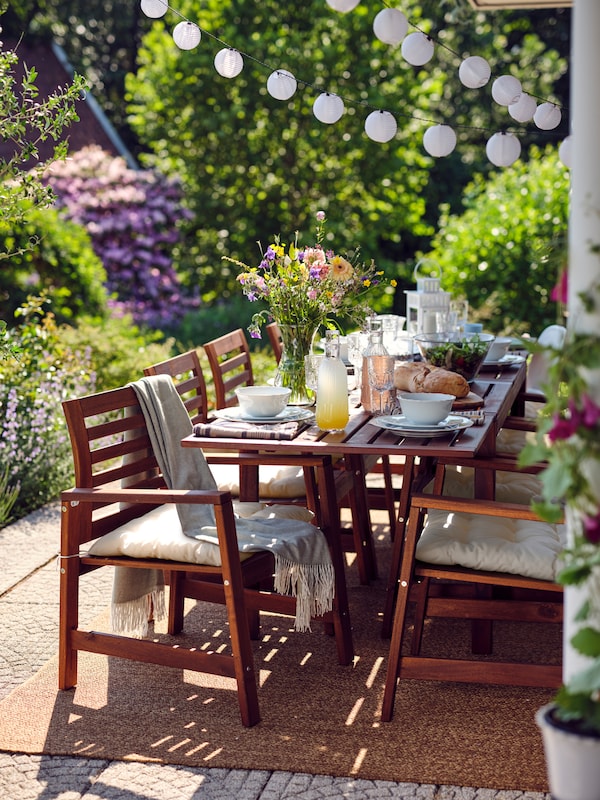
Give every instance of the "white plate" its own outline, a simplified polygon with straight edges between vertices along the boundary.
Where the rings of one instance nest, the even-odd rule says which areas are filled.
[[[308,409],[294,406],[287,406],[280,414],[270,417],[255,417],[242,414],[240,407],[235,406],[216,410],[214,412],[215,417],[232,421],[242,421],[252,423],[275,423],[293,421],[299,421],[312,418],[314,413]]]
[[[436,425],[430,426],[420,425],[407,421],[403,415],[395,415],[393,416],[387,416],[375,417],[370,420],[371,424],[384,429],[394,431],[402,434],[406,436],[425,437],[430,438],[439,437],[471,427],[474,423],[472,419],[456,415],[450,415],[444,420]]]
[[[489,361],[485,360],[482,366],[498,366],[517,365],[522,363],[527,359],[522,355],[508,353],[498,360],[494,361]]]

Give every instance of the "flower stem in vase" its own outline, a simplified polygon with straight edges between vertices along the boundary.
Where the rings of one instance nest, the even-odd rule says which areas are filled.
[[[299,326],[283,325],[278,322],[281,335],[283,350],[275,378],[275,385],[290,388],[291,392],[289,403],[293,405],[311,405],[313,401],[312,392],[306,387],[305,364],[305,356],[311,352],[313,337],[315,332],[314,327],[306,328]]]

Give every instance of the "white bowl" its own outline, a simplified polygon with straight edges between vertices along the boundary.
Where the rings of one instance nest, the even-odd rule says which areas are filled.
[[[286,387],[278,387],[266,385],[252,385],[234,389],[243,415],[260,418],[263,417],[272,417],[277,415],[283,411],[287,405],[291,393],[291,389]]]
[[[411,422],[431,425],[435,425],[443,420],[450,414],[453,404],[456,399],[454,395],[439,393],[427,393],[399,393],[398,397],[403,415]]]
[[[496,337],[491,344],[485,359],[488,362],[495,362],[501,359],[508,352],[512,339],[508,337]]]

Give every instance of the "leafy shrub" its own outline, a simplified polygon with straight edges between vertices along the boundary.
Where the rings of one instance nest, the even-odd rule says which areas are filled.
[[[81,226],[60,218],[56,210],[30,208],[25,217],[15,221],[0,219],[0,251],[10,253],[10,257],[4,260],[0,272],[0,314],[5,320],[12,321],[16,310],[32,295],[44,295],[50,300],[57,323],[76,320],[81,315],[98,315],[106,313],[107,296],[104,286],[106,274],[99,258],[95,255],[89,236]]]
[[[174,329],[187,310],[198,304],[183,295],[178,277],[173,267],[171,253],[179,238],[178,223],[188,215],[181,205],[181,191],[177,182],[166,178],[155,170],[130,170],[122,158],[111,156],[96,145],[75,152],[68,161],[54,165],[47,179],[57,197],[57,206],[66,218],[83,225],[90,235],[94,249],[106,268],[108,292],[116,298],[110,303],[119,314],[131,316],[136,323],[157,329]]]
[[[72,463],[71,450],[61,405],[62,400],[94,390],[95,379],[88,352],[63,346],[60,340],[54,314],[44,311],[43,307],[47,301],[43,298],[32,298],[16,315],[23,320],[18,327],[7,331],[12,346],[18,350],[18,355],[0,361],[0,463],[9,467],[4,491],[19,490],[13,508],[13,516],[21,517],[57,496],[59,492],[71,483]],[[7,520],[0,518],[0,526]]]
[[[549,148],[543,155],[534,149],[530,160],[517,163],[491,177],[478,176],[464,192],[465,212],[460,215],[451,215],[445,210],[429,257],[441,266],[443,274],[443,288],[456,294],[466,296],[490,331],[513,330],[522,320],[530,332],[536,334],[547,325],[556,322],[556,307],[551,298],[551,292],[564,266],[561,262],[566,246],[569,192],[569,174],[553,150]]]
[[[166,359],[174,354],[173,340],[163,341],[161,333],[148,331],[135,325],[129,317],[100,320],[80,320],[76,327],[64,326],[56,333],[63,346],[76,350],[85,350],[88,354],[95,373],[95,390],[102,391],[124,385],[143,376],[143,367]]]

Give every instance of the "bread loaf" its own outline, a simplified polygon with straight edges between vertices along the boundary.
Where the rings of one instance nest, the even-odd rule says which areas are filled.
[[[421,362],[405,363],[397,365],[394,376],[396,388],[402,391],[441,393],[451,394],[458,398],[466,397],[469,393],[470,389],[469,385],[465,378],[458,374],[441,368],[431,366]]]

